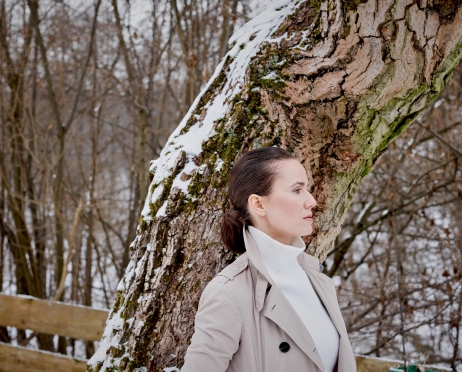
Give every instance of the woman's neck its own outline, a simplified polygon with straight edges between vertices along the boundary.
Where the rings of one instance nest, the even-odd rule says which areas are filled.
[[[282,244],[286,245],[290,245],[293,240],[295,237],[289,235],[281,231],[275,230],[274,228],[263,221],[258,221],[251,227],[253,227],[259,230],[264,233],[268,236]]]

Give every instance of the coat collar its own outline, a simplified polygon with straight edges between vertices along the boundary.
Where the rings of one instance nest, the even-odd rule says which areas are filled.
[[[257,297],[259,296],[261,291],[263,291],[263,295],[266,292],[266,286],[259,285],[259,282],[267,282],[273,285],[274,283],[262,261],[256,244],[250,233],[248,231],[246,226],[244,224],[243,233],[244,241],[246,249],[246,252],[252,264],[255,266],[259,273],[257,282],[256,291]],[[263,303],[257,303],[257,308],[259,312],[262,307]],[[263,296],[264,301],[264,295]]]
[[[251,235],[244,226],[243,230],[244,240],[248,257],[250,262],[258,272],[255,287],[255,305],[257,310],[277,324],[280,328],[284,330],[313,361],[318,366],[321,371],[324,371],[322,360],[311,336],[306,330],[304,323],[295,311],[290,303],[276,285],[273,288],[274,282],[267,271],[261,260],[257,246]],[[327,310],[340,336],[340,346],[342,345],[342,341],[343,334],[341,324],[342,320],[335,316],[334,309],[336,298],[330,298],[333,294],[329,295],[326,291],[326,286],[332,286],[328,277],[324,278],[322,274],[319,275],[315,273],[320,271],[320,264],[317,258],[302,252],[297,258],[301,266],[307,274],[314,288]],[[265,295],[269,283],[272,287],[267,296]],[[339,349],[339,367],[341,352],[341,346]],[[302,242],[302,238],[298,237]]]
[[[243,232],[244,242],[246,247],[246,251],[250,261],[256,268],[259,274],[258,275],[257,281],[255,289],[255,295],[256,307],[258,311],[262,310],[268,284],[268,283],[272,286],[274,283],[262,261],[256,244],[250,233],[248,231],[246,225],[244,225]],[[308,268],[319,271],[320,265],[319,258],[303,253],[296,258],[304,270],[308,273]],[[298,246],[304,245],[305,243],[301,237],[295,237],[292,243]]]

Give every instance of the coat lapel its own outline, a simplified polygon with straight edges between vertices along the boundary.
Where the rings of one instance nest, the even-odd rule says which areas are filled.
[[[331,318],[340,336],[337,369],[338,372],[349,372],[351,368],[355,368],[356,364],[354,357],[352,358],[353,353],[351,349],[351,345],[347,335],[342,316],[338,304],[334,285],[330,283],[328,278],[324,278],[321,274],[309,269],[305,269],[315,290],[320,298]],[[331,294],[328,293],[332,290]]]
[[[252,264],[254,265],[259,273],[256,281],[255,294],[255,300],[257,309],[266,317],[270,319],[286,332],[307,356],[313,360],[320,370],[324,372],[322,360],[313,340],[306,327],[288,300],[280,290],[274,283],[262,262],[255,242],[248,231],[244,227],[244,240],[246,247],[246,251]],[[265,295],[266,287],[268,282],[273,286],[265,300]]]
[[[342,333],[341,331],[343,328],[335,310],[338,306],[335,292],[335,288],[327,277],[322,276],[325,275],[312,270],[313,268],[317,268],[318,266],[315,262],[312,266],[303,261],[312,258],[317,261],[319,260],[311,256],[303,255],[300,261],[302,267],[307,274],[313,287],[321,301],[325,307],[338,333],[342,338]],[[331,294],[327,293],[332,290]]]
[[[277,286],[271,288],[262,310],[262,314],[271,320],[287,333],[298,346],[318,367],[320,371],[324,371],[324,367],[319,353],[311,336],[303,322],[293,308],[284,295]]]
[[[337,297],[334,285],[328,277],[319,272],[319,260],[311,255],[306,254],[302,254],[298,257],[300,264],[309,277],[314,289],[318,295],[326,309],[332,321],[340,336],[337,366],[335,372],[348,372],[356,368],[356,363],[354,356],[340,309],[338,305]]]

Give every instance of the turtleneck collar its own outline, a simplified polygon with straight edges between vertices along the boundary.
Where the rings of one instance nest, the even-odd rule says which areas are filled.
[[[285,271],[290,269],[291,266],[295,264],[298,265],[297,257],[304,251],[306,247],[304,241],[299,237],[294,237],[289,245],[284,244],[274,239],[262,231],[254,227],[249,225],[248,230],[255,242],[259,251],[261,260],[264,266],[268,269],[269,273],[272,277]]]

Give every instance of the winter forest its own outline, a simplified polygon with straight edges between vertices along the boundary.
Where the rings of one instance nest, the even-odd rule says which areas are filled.
[[[462,4],[451,0],[264,0],[90,0],[0,0],[0,216],[0,293],[10,295],[23,295],[111,311],[101,342],[24,330],[0,323],[0,342],[89,360],[88,371],[175,371],[180,367],[193,330],[194,315],[203,288],[217,272],[237,258],[219,242],[219,215],[227,209],[226,183],[233,163],[243,152],[263,146],[280,146],[294,153],[305,167],[319,205],[315,213],[315,235],[306,238],[307,252],[318,257],[336,284],[337,296],[355,354],[431,364],[454,371],[462,371],[462,71]]]

